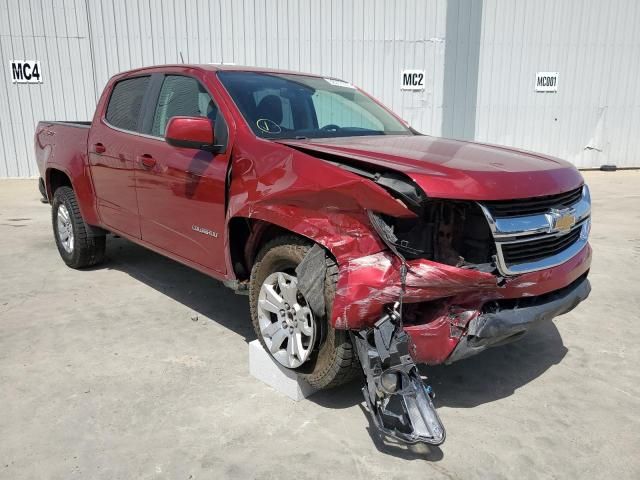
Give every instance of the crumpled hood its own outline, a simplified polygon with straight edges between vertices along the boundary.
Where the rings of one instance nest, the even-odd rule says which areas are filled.
[[[366,136],[303,140],[283,140],[278,142],[312,154],[316,152],[344,158],[355,165],[369,164],[404,173],[414,180],[430,197],[476,200],[502,200],[550,195],[565,192],[578,187],[583,183],[582,176],[573,165],[557,158],[500,146],[417,135],[413,136]]]

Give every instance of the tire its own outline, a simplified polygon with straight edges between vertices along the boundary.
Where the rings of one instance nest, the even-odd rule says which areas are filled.
[[[47,194],[45,184],[42,178],[40,178],[38,183],[38,187],[40,195],[41,195],[41,199],[40,199],[42,203],[49,203],[47,196]]]
[[[327,258],[327,271],[325,279],[325,296],[326,314],[324,318],[314,318],[316,332],[314,345],[308,360],[295,369],[309,384],[318,389],[329,389],[345,383],[359,375],[360,371],[356,353],[352,346],[348,331],[334,329],[329,323],[338,274],[337,264],[331,259]],[[295,269],[312,246],[309,242],[294,236],[283,236],[270,241],[261,249],[252,268],[249,289],[251,315],[253,327],[260,342],[265,350],[270,353],[261,330],[258,312],[258,302],[261,289],[268,277],[276,272],[284,272],[295,277]]]
[[[75,193],[71,188],[64,186],[58,188],[54,194],[52,204],[52,222],[54,237],[60,255],[65,263],[71,268],[78,269],[100,264],[104,259],[106,239],[104,234],[95,234],[82,218]]]

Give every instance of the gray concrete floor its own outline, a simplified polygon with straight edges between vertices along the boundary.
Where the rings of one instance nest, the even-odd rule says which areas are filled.
[[[0,180],[0,478],[105,478],[361,478],[557,478],[640,478],[640,357],[637,346],[640,329],[640,171],[609,173],[589,172],[585,175],[592,188],[594,261],[591,276],[593,292],[588,301],[569,314],[535,330],[519,342],[453,365],[429,370],[448,438],[442,449],[419,446],[408,448],[385,444],[374,435],[364,413],[357,383],[294,403],[248,375],[248,342],[255,338],[249,323],[246,297],[237,296],[212,279],[121,239],[109,240],[107,264],[87,271],[72,271],[61,262],[52,239],[48,206],[39,202],[35,181]]]

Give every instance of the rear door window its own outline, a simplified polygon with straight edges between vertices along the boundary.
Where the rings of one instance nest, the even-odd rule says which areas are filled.
[[[143,76],[122,80],[116,83],[114,87],[107,107],[107,111],[105,117],[108,123],[113,126],[122,129],[132,131],[138,131],[138,122],[142,109],[143,100],[150,82],[150,76]]]

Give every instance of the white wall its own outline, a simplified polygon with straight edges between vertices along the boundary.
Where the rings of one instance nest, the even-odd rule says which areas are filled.
[[[32,140],[38,119],[89,120],[102,89],[111,75],[135,67],[166,63],[232,63],[290,69],[339,77],[353,82],[376,96],[423,132],[439,133],[442,120],[442,81],[444,69],[444,41],[447,4],[445,0],[354,1],[324,0],[247,0],[243,1],[171,0],[0,0],[1,62],[3,73],[0,89],[0,177],[36,176]],[[10,83],[9,61],[14,60],[41,60],[43,80],[41,85]],[[427,69],[425,92],[400,92],[400,69],[412,67]]]
[[[36,123],[41,119],[90,119],[95,101],[95,91],[84,0],[77,0],[52,2],[45,0],[14,1],[0,0],[0,67],[2,71],[0,86],[0,177],[27,177],[37,175],[37,168],[33,156],[33,136]],[[42,65],[43,84],[12,84],[11,79],[10,60],[40,60]]]
[[[581,167],[596,167],[608,162],[623,166],[640,165],[640,90],[637,86],[640,68],[640,3],[633,0],[520,0],[189,0],[0,0],[0,178],[37,176],[32,143],[37,120],[90,120],[98,97],[108,78],[119,71],[146,65],[187,62],[224,62],[291,69],[334,76],[353,82],[378,97],[421,132],[511,145],[564,157]],[[43,84],[11,84],[10,60],[41,60]],[[400,91],[400,71],[404,68],[426,69],[427,78],[425,91]],[[560,71],[559,92],[546,94],[533,92],[536,71]]]
[[[541,0],[522,2],[499,0],[484,0],[482,19],[475,138],[481,141],[516,146],[565,158],[578,166],[587,168],[610,164],[621,166],[640,166],[640,3],[636,0]],[[538,71],[559,72],[558,93],[539,93],[534,92],[535,76]]]

